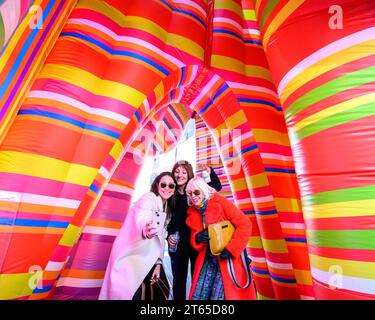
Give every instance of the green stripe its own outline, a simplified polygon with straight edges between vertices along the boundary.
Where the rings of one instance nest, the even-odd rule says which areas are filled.
[[[308,125],[295,133],[295,139],[301,140],[307,137],[322,131],[328,129],[356,120],[369,116],[375,115],[375,100],[364,105],[345,110],[337,113]]]
[[[2,49],[5,43],[5,28],[2,16],[0,13],[0,49]]]
[[[375,198],[375,185],[368,186],[353,188],[349,188],[343,189],[324,192],[308,196],[302,198],[303,204],[305,206],[318,205],[322,204],[352,201],[367,200]]]
[[[307,230],[306,232],[308,239],[308,243],[312,245],[323,247],[335,248],[352,249],[358,249],[371,250],[375,249],[375,230]]]
[[[266,5],[263,11],[262,12],[259,23],[259,25],[262,32],[265,23],[269,16],[272,12],[275,7],[279,4],[280,0],[269,0]]]
[[[336,94],[355,87],[363,85],[370,82],[375,81],[375,66],[370,67],[356,71],[330,81],[308,92],[308,93],[301,97],[289,106],[286,111],[286,119],[289,120],[301,111],[310,106],[320,101]]]

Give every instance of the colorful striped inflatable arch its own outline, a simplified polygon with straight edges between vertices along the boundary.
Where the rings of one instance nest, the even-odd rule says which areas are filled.
[[[277,0],[38,0],[30,1],[2,0],[0,4],[0,251],[0,299],[97,299],[113,242],[126,216],[145,155],[165,152],[176,145],[188,120],[196,113],[197,159],[206,160],[218,170],[224,185],[223,194],[236,204],[252,221],[253,227],[247,250],[253,261],[251,267],[259,299],[375,299],[375,148],[371,146],[375,139],[375,9],[372,0]]]

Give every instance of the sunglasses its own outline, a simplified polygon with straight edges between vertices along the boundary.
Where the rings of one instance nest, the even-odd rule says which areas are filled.
[[[187,191],[187,194],[189,197],[193,195],[194,193],[195,196],[199,196],[201,193],[201,191],[199,190],[195,190],[193,191]]]
[[[160,183],[160,187],[164,189],[165,189],[168,185],[169,189],[173,189],[175,188],[175,184],[171,183],[167,185],[167,184],[163,182],[164,183]]]

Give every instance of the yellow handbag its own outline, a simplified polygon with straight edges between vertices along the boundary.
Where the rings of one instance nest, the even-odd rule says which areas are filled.
[[[208,227],[208,234],[210,239],[209,242],[211,253],[214,255],[220,255],[222,251],[223,251],[225,247],[230,241],[235,230],[233,225],[230,221],[226,220],[211,224]]]

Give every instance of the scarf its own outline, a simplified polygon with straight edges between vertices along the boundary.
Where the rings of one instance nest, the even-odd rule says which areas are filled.
[[[208,200],[209,199],[202,199],[201,203],[196,206],[195,207],[200,214],[203,214],[205,211],[207,206]]]

